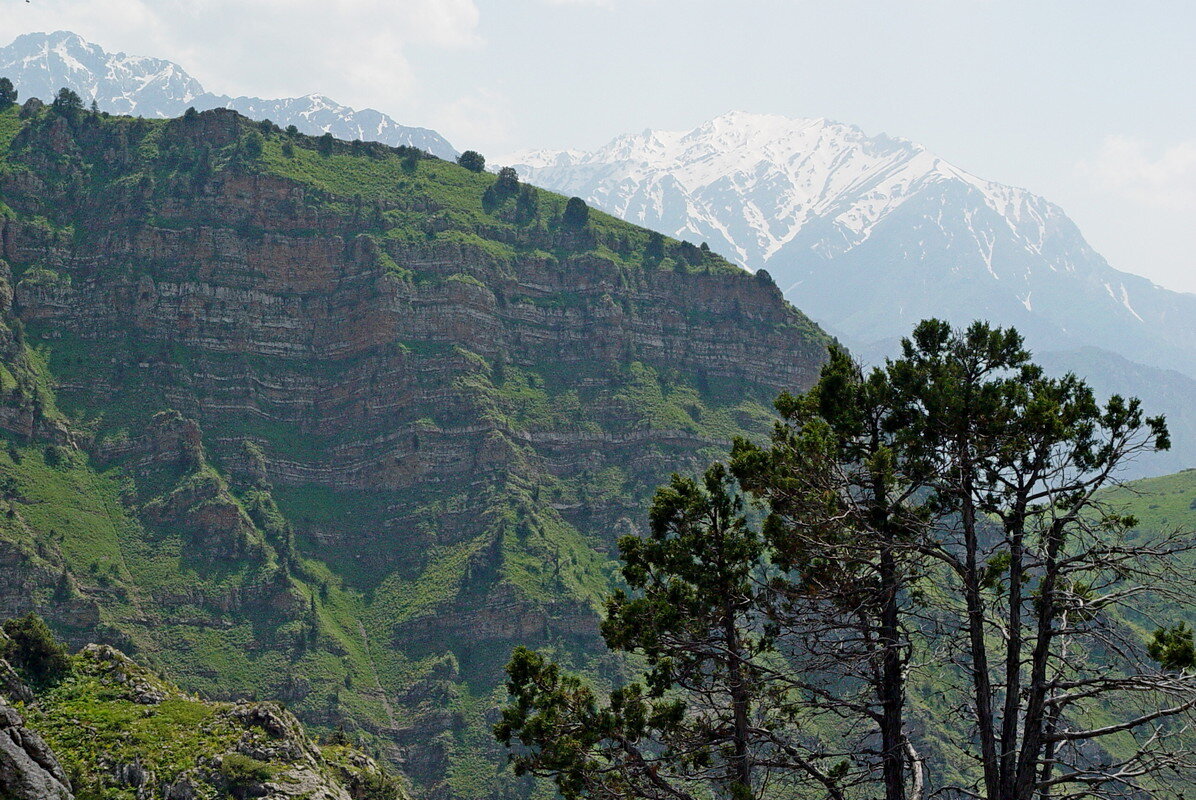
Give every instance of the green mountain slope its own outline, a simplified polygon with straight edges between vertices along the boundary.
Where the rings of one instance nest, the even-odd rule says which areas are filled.
[[[516,642],[548,647],[579,665],[613,670],[597,653],[595,606],[611,580],[615,535],[642,523],[647,497],[673,471],[691,471],[724,452],[732,435],[762,432],[776,391],[808,386],[825,355],[826,338],[771,285],[706,252],[591,211],[585,224],[564,216],[565,199],[405,150],[292,135],[221,111],[154,122],[29,106],[0,113],[1,390],[0,531],[0,613],[39,610],[77,644],[99,639],[119,646],[191,690],[216,698],[280,698],[317,731],[341,726],[379,756],[402,765],[422,794],[438,797],[525,796],[533,787],[510,776],[488,734],[505,657]]]
[[[1105,493],[1104,498],[1138,519],[1140,529],[1160,532],[1175,529],[1196,530],[1196,469],[1188,469],[1169,475],[1133,481]]]

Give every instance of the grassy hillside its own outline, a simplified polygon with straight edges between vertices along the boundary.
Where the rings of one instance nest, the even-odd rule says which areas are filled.
[[[1154,531],[1165,531],[1178,528],[1189,530],[1196,529],[1196,469],[1187,469],[1174,474],[1133,481],[1105,493],[1104,498],[1138,519],[1140,529]]]

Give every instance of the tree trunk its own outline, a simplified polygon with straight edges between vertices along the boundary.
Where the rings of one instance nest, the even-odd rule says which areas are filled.
[[[734,773],[736,781],[749,793],[751,789],[751,764],[748,751],[750,698],[748,688],[745,684],[741,660],[740,644],[735,622],[733,599],[728,596],[725,606],[724,630],[729,656],[728,668],[733,717]]]
[[[1024,718],[1021,748],[1017,765],[1017,772],[1010,796],[1011,800],[1030,800],[1034,793],[1048,721],[1046,713],[1046,698],[1048,691],[1047,671],[1054,631],[1054,624],[1057,612],[1055,602],[1059,567],[1058,560],[1062,544],[1063,521],[1056,521],[1052,526],[1047,543],[1044,574],[1040,594],[1035,646],[1031,659],[1029,691]]]
[[[966,458],[961,461],[960,494],[962,505],[961,514],[965,545],[965,574],[963,578],[967,617],[973,690],[976,720],[981,747],[981,755],[987,800],[1000,800],[1000,774],[992,706],[991,683],[985,638],[985,610],[981,594],[978,558],[979,545],[976,527],[976,515],[972,497],[973,484],[970,461]]]
[[[904,672],[901,660],[898,596],[898,579],[896,562],[890,546],[886,545],[880,557],[880,574],[884,595],[880,631],[882,649],[882,677],[880,696],[882,707],[881,731],[882,761],[886,800],[905,800],[906,789],[905,782],[906,753],[903,718],[904,694]]]
[[[1020,519],[1021,511],[1020,506],[1014,513],[1013,521],[1006,526],[1006,533],[1010,546],[1009,592],[1006,617],[1008,636],[1006,647],[1004,686],[1005,695],[1002,716],[1000,747],[1000,781],[1002,798],[1009,800],[1013,797],[1017,771],[1018,753],[1017,745],[1019,714],[1021,698],[1021,660],[1023,643],[1022,628],[1022,608],[1023,596],[1022,587],[1024,556],[1024,525]]]

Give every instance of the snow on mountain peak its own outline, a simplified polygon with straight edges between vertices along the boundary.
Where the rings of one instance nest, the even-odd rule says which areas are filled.
[[[991,192],[986,183],[940,161],[912,142],[882,135],[870,137],[857,127],[821,118],[788,118],[781,115],[731,111],[687,131],[650,130],[621,136],[589,154],[543,150],[517,154],[510,159],[529,179],[555,189],[577,193],[584,191],[596,204],[616,214],[647,224],[661,224],[674,235],[707,237],[748,264],[758,268],[799,234],[806,223],[832,214],[849,243],[866,239],[876,222],[930,182],[959,179],[976,187],[986,198]],[[1010,198],[994,196],[991,203],[1009,205]]]

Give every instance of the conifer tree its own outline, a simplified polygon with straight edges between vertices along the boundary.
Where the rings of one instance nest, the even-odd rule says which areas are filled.
[[[896,420],[907,458],[921,465],[926,501],[940,513],[933,528],[910,544],[936,564],[948,591],[941,596],[940,629],[954,635],[958,683],[950,689],[970,711],[973,740],[963,750],[982,767],[977,782],[949,787],[958,795],[997,800],[1031,800],[1042,796],[1112,798],[1134,795],[1164,775],[1194,777],[1196,758],[1170,721],[1196,708],[1196,674],[1174,670],[1175,662],[1151,663],[1151,655],[1172,652],[1166,630],[1147,643],[1124,620],[1143,611],[1139,598],[1162,597],[1176,610],[1192,606],[1193,584],[1176,572],[1180,559],[1194,547],[1190,530],[1135,535],[1137,522],[1107,505],[1101,490],[1116,485],[1118,470],[1139,454],[1170,446],[1164,419],[1145,416],[1137,400],[1114,396],[1101,406],[1088,385],[1074,375],[1050,379],[1032,362],[1017,331],[976,323],[962,331],[932,319],[919,325],[888,372],[900,410]],[[1122,733],[1128,736],[1116,759],[1093,758],[1093,754]]]
[[[51,105],[52,109],[57,113],[65,117],[72,118],[76,116],[84,107],[83,102],[79,95],[74,91],[64,87],[57,94]]]
[[[16,103],[18,96],[18,92],[14,87],[10,79],[6,77],[0,77],[0,111],[4,110]]]
[[[335,141],[331,132],[326,132],[318,138],[318,151],[321,155],[326,156],[332,155]]]
[[[516,222],[520,224],[528,224],[537,218],[539,211],[539,194],[535,188],[526,184],[520,186],[516,202],[516,210],[515,214]]]
[[[562,218],[562,222],[565,227],[576,229],[584,228],[588,221],[589,215],[589,208],[583,199],[577,197],[572,197],[567,201]]]
[[[717,463],[698,481],[677,476],[657,493],[650,514],[651,528],[647,537],[625,536],[619,541],[624,577],[633,593],[617,592],[608,603],[602,634],[613,650],[641,655],[647,666],[641,678],[613,690],[605,701],[587,684],[536,653],[517,648],[507,669],[512,698],[494,732],[501,742],[516,748],[515,771],[551,777],[564,798],[665,798],[697,800],[713,789],[718,796],[746,800],[787,781],[816,785],[827,797],[844,800],[836,764],[820,765],[821,754],[809,752],[797,736],[792,693],[777,685],[767,664],[776,653],[757,598],[764,543],[743,517],[743,501],[727,468]]]
[[[656,262],[662,260],[665,254],[665,247],[663,235],[655,231],[651,231],[649,236],[645,251],[645,256],[649,261]]]
[[[461,153],[457,158],[457,163],[466,169],[473,172],[480,173],[485,170],[485,157],[476,151],[468,150]]]
[[[0,642],[0,658],[6,659],[31,682],[38,685],[48,685],[57,682],[70,670],[70,659],[66,648],[54,635],[41,617],[31,612],[23,617],[10,619],[4,622],[2,628],[7,637],[6,641]]]

